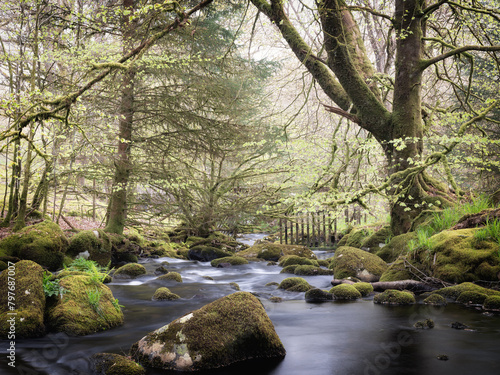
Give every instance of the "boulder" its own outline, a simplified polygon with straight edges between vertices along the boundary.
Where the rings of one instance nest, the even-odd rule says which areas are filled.
[[[290,245],[270,243],[264,243],[255,245],[245,250],[238,252],[238,255],[244,257],[248,259],[261,259],[271,261],[278,261],[282,257],[288,255],[295,255],[297,256],[316,260],[316,255],[308,248],[304,246],[300,245]]]
[[[112,353],[96,353],[90,357],[91,366],[94,374],[97,375],[145,375],[146,373],[145,369],[140,365],[124,356]]]
[[[375,255],[360,249],[344,246],[337,249],[330,265],[334,272],[335,278],[342,279],[350,277],[354,277],[362,281],[369,282],[378,281],[387,268],[387,264],[382,259]]]
[[[362,297],[362,295],[353,285],[349,284],[342,284],[335,286],[329,291],[333,296],[335,300],[354,300]]]
[[[84,230],[77,233],[71,237],[67,253],[71,256],[76,257],[78,254],[86,252],[89,254],[87,259],[92,260],[101,266],[107,266],[111,261],[111,256],[112,244],[108,235],[101,229],[95,230]]]
[[[360,247],[363,249],[367,249],[370,253],[375,253],[379,250],[386,245],[386,241],[392,236],[392,232],[389,225],[383,227],[364,239],[361,243]]]
[[[120,267],[114,272],[113,277],[122,278],[135,278],[146,274],[147,272],[144,266],[140,264],[136,263],[130,263]]]
[[[391,238],[388,244],[387,244],[374,253],[385,261],[388,262],[392,262],[397,259],[401,255],[405,255],[409,249],[409,245],[411,241],[417,238],[416,232],[410,232],[408,233],[402,234]]]
[[[311,289],[306,292],[304,297],[306,302],[310,302],[313,303],[331,301],[333,300],[333,295],[330,293],[326,291],[322,290],[318,288],[315,288]]]
[[[405,291],[393,290],[389,289],[375,296],[373,301],[377,304],[400,305],[408,305],[416,303],[415,297],[412,293]]]
[[[368,295],[374,291],[374,290],[373,286],[369,283],[363,282],[359,282],[352,284],[354,288],[355,288],[360,292],[362,297],[368,296]]]
[[[469,282],[465,282],[458,285],[442,288],[433,292],[433,294],[438,294],[444,297],[450,298],[455,300],[464,292],[473,292],[481,294],[484,294],[488,296],[500,296],[500,291],[495,290],[482,287],[478,285]]]
[[[44,317],[45,301],[45,296],[43,288],[43,268],[39,265],[32,261],[27,260],[23,260],[9,267],[0,274],[0,339],[16,339],[42,337],[45,333]],[[9,300],[9,296],[14,296],[14,300]],[[15,337],[8,337],[13,333]],[[10,307],[15,308],[10,311]]]
[[[169,273],[160,276],[155,279],[156,280],[169,280],[179,282],[183,282],[182,277],[179,272],[175,272],[171,271],[173,272],[167,272]]]
[[[76,336],[86,335],[92,333],[109,329],[123,324],[123,314],[117,300],[113,296],[111,290],[103,284],[94,280],[90,276],[80,275],[71,275],[60,279],[59,285],[65,290],[62,298],[56,300],[47,310],[47,323],[51,329],[57,332],[64,332],[69,335]]]
[[[298,265],[294,270],[294,274],[298,276],[305,276],[326,275],[333,275],[333,270],[327,269],[323,269],[323,268],[311,265]]]
[[[249,292],[236,292],[206,305],[199,310],[193,311],[150,333],[134,344],[131,349],[130,353],[133,358],[144,366],[169,370],[185,371],[204,370],[227,366],[231,364],[251,359],[283,358],[286,352],[275,330],[260,301]]]
[[[168,288],[164,287],[159,287],[155,292],[152,298],[152,300],[173,300],[180,299],[180,296],[176,294],[171,292]]]
[[[62,268],[64,256],[68,248],[68,241],[60,227],[48,219],[43,222],[30,226],[24,228],[18,232],[11,235],[0,241],[0,253],[15,257],[22,259],[31,260],[47,268],[52,271]]]
[[[294,255],[288,255],[281,257],[279,260],[279,266],[284,267],[286,267],[292,265],[309,265],[318,267],[319,265],[318,261],[315,259],[311,259],[300,256]]]
[[[211,266],[214,267],[219,267],[221,264],[226,263],[230,265],[231,266],[239,265],[248,264],[248,260],[242,257],[238,256],[229,256],[231,257],[226,257],[215,259],[211,261]]]
[[[188,252],[188,257],[190,260],[194,260],[202,262],[209,262],[215,259],[226,257],[229,257],[233,255],[233,253],[211,246],[201,245],[191,247]]]
[[[284,279],[278,286],[279,289],[283,289],[288,291],[299,292],[306,292],[311,289],[313,288],[306,280],[300,277],[292,277]]]

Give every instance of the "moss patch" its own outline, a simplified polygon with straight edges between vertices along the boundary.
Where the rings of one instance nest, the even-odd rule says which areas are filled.
[[[156,280],[169,280],[179,282],[183,282],[182,277],[179,272],[168,272],[167,274],[157,277]]]
[[[74,257],[83,252],[88,252],[89,254],[88,259],[96,262],[101,266],[107,266],[111,261],[111,256],[112,244],[108,235],[101,229],[95,230],[85,230],[77,233],[70,239],[69,246],[67,253]]]
[[[360,247],[364,249],[366,248],[370,253],[375,253],[385,246],[386,240],[392,236],[392,232],[389,225],[383,227],[364,239],[361,243]]]
[[[292,278],[287,278],[283,280],[282,281],[277,288],[282,289],[289,291],[300,292],[305,292],[313,288],[306,280],[300,277],[290,277]]]
[[[500,296],[500,291],[498,291],[482,287],[478,285],[469,282],[465,282],[458,285],[443,288],[433,292],[433,294],[438,294],[451,299],[456,300],[461,293],[467,291],[479,293],[484,294],[488,296]]]
[[[181,370],[185,371],[202,370],[221,367],[249,359],[280,358],[285,357],[285,350],[275,330],[260,301],[250,293],[244,292],[237,292],[206,305],[200,309],[192,312],[149,334],[131,347],[131,356],[145,366],[170,370]]]
[[[213,260],[219,258],[229,257],[233,255],[233,253],[211,246],[202,245],[198,245],[189,249],[188,254],[188,258],[191,260],[195,260],[203,262],[208,262]]]
[[[404,305],[415,304],[416,302],[415,298],[413,294],[409,292],[390,289],[378,294],[374,298],[374,303],[378,304],[399,305]]]
[[[483,308],[486,310],[500,311],[500,296],[488,296],[484,301]]]
[[[16,339],[41,337],[45,334],[44,316],[45,302],[45,297],[43,289],[43,268],[39,265],[32,261],[24,260],[17,263],[10,269],[3,272],[0,276],[0,338],[7,339],[11,326],[12,316],[15,320],[14,330]],[[15,293],[15,310],[9,311],[9,291]],[[9,272],[10,270],[10,277],[15,279],[15,287],[9,290],[9,286],[13,286],[9,281]],[[7,313],[15,313],[18,315],[7,315]]]
[[[282,257],[281,257],[278,264],[282,267],[286,267],[290,265],[309,265],[318,267],[319,265],[318,261],[315,259],[311,259],[295,255],[287,255]]]
[[[310,265],[297,265],[294,270],[294,274],[300,276],[307,276],[326,275],[333,275],[333,270],[328,269],[324,269],[316,266]]]
[[[0,252],[22,259],[31,260],[51,270],[56,270],[62,267],[65,252],[68,248],[68,241],[60,227],[48,219],[43,222],[30,226],[24,228],[18,232],[11,235],[0,241]]]
[[[278,261],[282,257],[288,255],[294,255],[305,258],[310,259],[316,259],[316,255],[308,248],[304,246],[298,245],[273,244],[271,243],[264,243],[255,245],[245,250],[238,252],[238,255],[247,258],[255,258],[262,259],[270,261]]]
[[[425,298],[423,302],[426,304],[436,306],[444,306],[447,304],[446,299],[442,296],[438,294],[431,294],[431,295]]]
[[[109,288],[103,284],[94,281],[91,277],[79,275],[63,277],[60,281],[60,286],[66,290],[62,298],[57,300],[54,305],[49,308],[47,314],[47,320],[52,330],[77,336],[90,334],[96,332],[109,329],[123,324],[123,314]],[[91,294],[98,295],[94,303]]]
[[[348,246],[358,248],[360,248],[363,242],[366,238],[370,236],[371,233],[369,229],[363,228],[353,228],[350,232],[343,237],[339,242],[339,246]]]
[[[171,292],[168,288],[164,287],[161,287],[156,290],[152,298],[154,300],[174,300],[181,299],[179,298],[181,297],[176,294]]]
[[[135,278],[139,276],[144,275],[147,273],[145,267],[140,264],[136,263],[129,263],[117,269],[113,275],[114,277],[123,278]]]
[[[415,232],[411,232],[396,236],[391,239],[388,244],[383,247],[375,253],[377,255],[385,261],[388,262],[392,262],[397,259],[401,255],[406,255],[408,251],[410,241],[414,240],[417,236]]]
[[[211,266],[213,267],[217,267],[222,263],[228,263],[234,266],[234,265],[238,265],[249,264],[248,260],[242,257],[238,256],[229,256],[231,257],[227,257],[215,259],[211,261]]]
[[[405,257],[400,257],[390,265],[380,278],[380,281],[397,281],[402,280],[417,279],[409,270],[405,265],[405,261],[408,262],[410,261]],[[412,261],[412,265],[413,265],[420,269],[423,268],[414,261]]]
[[[351,277],[355,277],[363,281],[378,281],[380,277],[387,269],[387,264],[382,259],[375,255],[356,248],[344,246],[337,249],[330,266],[334,272],[335,278],[340,279]]]
[[[329,292],[333,295],[334,299],[339,300],[354,300],[362,297],[361,293],[352,285],[350,284],[341,284],[331,288]]]
[[[363,282],[359,282],[354,284],[353,283],[353,287],[357,289],[361,294],[363,297],[367,296],[371,293],[372,293],[374,289],[372,285],[369,283]]]
[[[485,294],[474,291],[463,291],[457,298],[456,302],[458,303],[467,304],[478,305],[482,305],[488,296]]]
[[[97,353],[90,357],[91,364],[95,374],[114,375],[145,375],[146,373],[145,369],[137,363],[131,360],[124,356],[116,354],[110,353]]]

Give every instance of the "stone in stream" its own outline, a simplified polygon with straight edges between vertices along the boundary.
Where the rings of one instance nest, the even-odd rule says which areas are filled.
[[[169,370],[188,371],[203,370],[227,366],[234,363],[252,359],[262,359],[283,358],[286,352],[260,300],[248,292],[236,292],[213,302],[183,316],[147,335],[133,345],[130,352],[132,358],[144,366]]]

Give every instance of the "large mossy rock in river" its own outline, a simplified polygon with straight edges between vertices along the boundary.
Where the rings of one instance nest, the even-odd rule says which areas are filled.
[[[68,241],[60,227],[48,219],[43,222],[30,226],[24,228],[18,232],[11,235],[0,241],[0,254],[12,256],[22,259],[31,260],[53,271],[62,267],[65,254],[68,248]]]
[[[354,277],[366,282],[371,282],[378,281],[387,268],[387,264],[382,259],[375,255],[363,250],[346,246],[342,246],[337,249],[329,267],[334,270],[334,275],[336,279],[345,279],[350,277]]]
[[[9,339],[9,333],[14,333],[16,339],[41,337],[45,334],[44,316],[45,302],[45,297],[43,287],[43,270],[41,266],[32,261],[26,260],[22,260],[0,274],[0,339]],[[9,291],[14,299],[9,302]],[[10,306],[15,307],[14,311],[9,309]],[[8,315],[8,313],[14,313],[17,315]],[[14,284],[12,280],[16,280]]]
[[[398,236],[392,237],[388,244],[387,244],[374,253],[385,261],[389,263],[394,261],[401,255],[405,255],[409,249],[409,245],[411,241],[417,238],[416,232],[410,232]]]
[[[113,296],[111,291],[108,287],[89,276],[79,275],[72,275],[60,279],[59,285],[65,290],[62,298],[52,301],[52,305],[47,308],[47,323],[53,331],[65,333],[72,336],[79,336],[109,329],[123,324],[123,315],[117,301]]]
[[[130,352],[131,357],[146,367],[185,371],[204,370],[227,366],[234,363],[252,359],[281,358],[285,356],[286,352],[275,330],[260,301],[249,292],[236,292],[213,302],[183,316],[149,334],[133,345]]]
[[[146,373],[145,369],[140,365],[124,356],[112,353],[96,353],[89,358],[92,366],[93,374],[98,375],[145,375]]]
[[[316,255],[308,248],[304,246],[300,245],[290,245],[270,243],[261,243],[253,246],[245,250],[238,252],[237,255],[249,259],[261,259],[269,261],[278,261],[281,257],[290,255],[294,255],[305,258],[310,259],[316,259]]]
[[[361,243],[360,248],[365,249],[372,253],[376,253],[379,250],[386,245],[386,241],[392,236],[392,232],[390,226],[384,226],[364,239]]]
[[[135,278],[146,274],[147,272],[144,266],[140,264],[136,263],[130,263],[120,267],[114,272],[113,277],[120,278]]]
[[[100,229],[96,230],[87,230],[81,231],[71,237],[67,253],[75,258],[78,254],[88,252],[88,260],[93,260],[101,266],[106,266],[111,262],[112,248],[112,243],[108,235],[103,230]]]
[[[415,296],[411,292],[389,289],[379,294],[375,295],[373,302],[377,304],[398,305],[408,305],[416,303]]]
[[[202,262],[209,262],[215,259],[233,256],[234,254],[231,252],[217,248],[217,247],[202,245],[191,247],[188,252],[188,257],[190,260],[194,260]]]

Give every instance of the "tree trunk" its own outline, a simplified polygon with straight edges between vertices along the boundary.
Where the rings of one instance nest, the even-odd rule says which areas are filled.
[[[134,111],[134,88],[135,68],[124,71],[121,91],[122,95],[120,109],[118,154],[115,163],[115,171],[109,209],[109,215],[105,231],[113,233],[122,234],[124,229],[127,212],[127,187],[131,170],[131,163],[130,156],[131,152],[132,130]],[[129,18],[133,14],[134,0],[124,0],[123,5],[123,9],[131,13],[123,16],[123,31],[124,45],[123,49],[125,54],[129,52],[133,46],[133,39],[135,28],[135,23]]]

